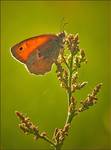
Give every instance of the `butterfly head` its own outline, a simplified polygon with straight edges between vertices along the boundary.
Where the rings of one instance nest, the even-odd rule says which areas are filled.
[[[66,32],[64,31],[59,33],[58,32],[58,37],[62,39],[64,39],[66,36]]]
[[[58,34],[57,36],[59,37],[59,42],[62,48],[66,37],[66,32],[64,31],[59,33]]]

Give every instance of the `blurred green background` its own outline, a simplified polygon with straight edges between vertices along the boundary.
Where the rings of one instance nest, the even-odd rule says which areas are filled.
[[[2,43],[1,56],[1,94],[2,99],[1,104],[1,150],[32,150],[49,149],[49,144],[41,140],[34,141],[32,137],[23,134],[18,127],[18,120],[15,115],[15,110],[17,110],[27,114],[31,118],[33,122],[38,124],[41,131],[47,131],[49,136],[51,136],[56,126],[62,128],[65,121],[67,110],[67,96],[64,90],[59,85],[55,72],[56,69],[54,65],[52,71],[44,76],[40,76],[30,75],[26,70],[23,65],[13,59],[10,53],[10,47],[24,39],[41,34],[48,33],[58,33],[60,30],[60,26],[63,16],[68,23],[65,29],[68,33],[79,33],[81,48],[84,48],[88,59],[88,65],[82,65],[80,72],[80,81],[88,81],[89,85],[76,94],[76,95],[79,100],[85,98],[91,90],[97,83],[102,82],[103,86],[101,91],[98,96],[99,100],[97,104],[87,111],[82,113],[73,120],[72,127],[63,147],[64,150],[70,150],[79,149],[86,150],[95,149],[93,150],[102,149],[109,149],[110,145],[110,135],[111,131],[110,129],[111,125],[110,118],[111,113],[110,110],[110,101],[109,88],[110,84],[109,79],[109,70],[110,32],[110,2],[106,1],[35,1],[1,1],[1,36],[2,34],[1,43]]]

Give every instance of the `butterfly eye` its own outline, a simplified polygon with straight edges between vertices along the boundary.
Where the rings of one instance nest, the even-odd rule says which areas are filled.
[[[20,47],[19,49],[20,51],[23,50],[23,47]]]

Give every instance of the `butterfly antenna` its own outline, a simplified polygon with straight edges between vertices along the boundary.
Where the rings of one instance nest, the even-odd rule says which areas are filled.
[[[60,21],[59,32],[63,31],[62,30],[62,26],[64,18],[64,16]]]
[[[66,22],[64,23],[62,29],[63,27],[63,32],[65,28],[65,26],[69,23]]]
[[[61,19],[60,28],[60,32],[63,32],[65,28],[65,26],[69,23],[65,22],[65,18],[64,17]]]

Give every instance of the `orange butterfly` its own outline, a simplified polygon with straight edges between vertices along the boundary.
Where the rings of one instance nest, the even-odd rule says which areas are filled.
[[[57,35],[51,34],[41,35],[27,39],[15,45],[11,48],[11,52],[14,57],[22,63],[26,65],[30,73],[32,73],[38,75],[45,74],[45,73],[50,71],[53,63],[57,60],[60,50],[63,46],[64,41],[65,37],[65,32],[62,32]]]

